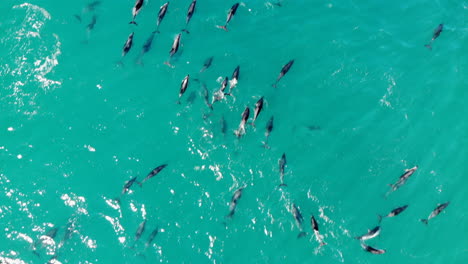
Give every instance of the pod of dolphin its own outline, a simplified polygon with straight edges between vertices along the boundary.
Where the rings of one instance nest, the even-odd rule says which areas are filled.
[[[230,80],[225,76],[218,91],[214,92],[211,101],[205,84],[201,82],[205,104],[212,110],[215,103],[221,101],[227,96],[231,96],[234,88],[238,84],[241,66],[237,66],[234,70]],[[407,209],[409,205],[404,205],[394,209],[385,215],[378,215],[378,225],[362,235],[355,237],[360,243],[364,250],[373,254],[384,254],[387,250],[375,248],[366,244],[366,242],[380,235],[381,229],[380,225],[383,219],[394,217],[402,213]],[[239,138],[245,135],[247,122],[251,118],[251,125],[255,127],[255,122],[259,116],[264,106],[264,97],[262,96],[255,104],[252,119],[248,105],[241,115],[241,120],[237,129],[233,133]],[[169,8],[169,1],[160,7],[157,19],[156,28],[144,44],[142,50],[137,59],[136,64],[142,64],[142,56],[150,50],[155,34],[160,33],[159,28]],[[168,165],[162,164],[149,172],[142,181],[138,181],[137,177],[132,178],[124,184],[120,196],[113,200],[120,204],[122,198],[132,187],[136,183],[140,186],[163,171]],[[390,190],[384,195],[387,197],[406,183],[409,178],[417,171],[418,165],[404,172],[394,184],[389,184]],[[299,230],[298,238],[306,236],[303,225],[304,219],[298,206],[294,203],[289,207]],[[240,199],[246,186],[236,189],[229,204],[229,212],[225,217],[229,219],[233,218]],[[279,183],[278,188],[284,188],[288,187],[284,179],[287,162],[285,152],[278,161],[279,169]],[[35,249],[47,239],[54,239],[59,228],[54,227],[32,244],[33,252],[39,256]],[[313,214],[310,219],[311,227],[315,237],[320,246],[327,245],[319,231],[319,225]],[[169,60],[164,63],[172,68],[171,59],[178,51],[183,33],[179,33],[175,37],[169,53]],[[193,0],[190,4],[187,12],[185,28],[180,31],[189,34],[188,26],[196,10],[197,0]],[[291,69],[295,61],[292,59],[284,65],[272,86],[276,88],[278,84]],[[70,219],[67,225],[64,237],[58,245],[59,250],[66,240],[70,239],[73,234],[75,226],[75,219]],[[229,10],[224,25],[217,25],[218,28],[228,31],[227,27],[239,8],[239,3],[235,3]],[[136,26],[138,15],[144,6],[144,0],[136,0],[132,12],[132,19],[129,23]],[[430,220],[438,215],[448,206],[449,201],[436,206],[427,219],[420,219],[421,222],[427,225]],[[274,118],[272,115],[267,123],[265,131],[265,138],[263,145],[266,149],[270,148],[268,144],[269,137],[274,127]],[[190,73],[181,82],[177,103],[181,104],[180,100],[190,85]],[[122,58],[132,49],[134,34],[132,31],[126,40],[122,50]],[[137,228],[132,248],[142,236],[146,228],[146,218]],[[440,35],[443,29],[443,23],[434,30],[432,38],[429,43],[424,46],[432,51],[432,44]],[[149,247],[158,233],[158,226],[150,234],[145,244],[145,248]],[[200,73],[211,67],[214,57],[210,56],[204,63]],[[86,7],[86,11],[92,11],[99,5],[101,1],[94,1]],[[94,14],[90,23],[87,27],[88,30],[92,30],[96,24],[97,18]],[[221,121],[222,133],[227,131],[224,116]],[[81,16],[75,15],[76,19],[81,22]],[[57,258],[57,253],[50,259],[53,260]],[[229,92],[224,91],[229,84]],[[316,126],[309,129],[321,129]],[[273,5],[281,6],[279,2]]]

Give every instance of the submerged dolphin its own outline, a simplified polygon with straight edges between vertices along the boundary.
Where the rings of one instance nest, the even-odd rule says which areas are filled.
[[[268,145],[268,140],[271,133],[274,127],[274,117],[272,116],[267,123],[266,127],[265,136],[265,140],[263,146],[264,147],[268,149],[269,148],[271,148]]]
[[[152,32],[151,34],[145,42],[142,48],[142,50],[140,54],[137,59],[136,63],[142,65],[143,65],[142,60],[143,55],[150,51],[152,46],[153,41],[155,36],[155,32]]]
[[[235,210],[237,206],[238,200],[241,198],[244,187],[240,187],[242,188],[237,189],[234,193],[231,199],[231,201],[229,207],[229,214],[225,217],[232,218],[235,212]]]
[[[300,212],[299,208],[293,203],[292,206],[292,213],[295,219],[297,227],[300,229],[300,232],[297,237],[299,238],[305,236],[306,234],[307,233],[303,231],[303,227],[302,224],[304,220],[302,215]]]
[[[207,58],[204,63],[202,69],[200,70],[200,74],[201,73],[208,69],[211,65],[214,57],[212,56],[208,58]]]
[[[285,167],[287,163],[286,156],[284,152],[280,160],[279,161],[280,180],[280,182],[281,182],[279,186],[287,186],[284,182],[284,173]]]

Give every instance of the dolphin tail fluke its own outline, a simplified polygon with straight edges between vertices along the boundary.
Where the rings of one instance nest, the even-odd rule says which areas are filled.
[[[383,216],[379,215],[378,216],[378,220],[380,224],[383,218]]]
[[[124,67],[124,64],[122,60],[119,61],[118,62],[117,60],[116,65],[120,67]]]
[[[175,103],[180,105],[181,104],[180,99],[176,101],[177,102]]]
[[[157,34],[155,33],[159,34],[161,32],[158,30],[156,30],[151,33],[153,33]]]
[[[142,60],[142,56],[139,56],[135,63],[138,65],[143,66],[144,66],[144,64]]]
[[[420,219],[421,222],[427,225],[428,225],[428,220],[426,219]]]
[[[190,33],[187,29],[183,29],[180,31],[185,32],[188,34],[190,34]]]
[[[139,25],[133,20],[130,22],[128,23],[130,24]]]
[[[173,68],[175,67],[171,64],[169,63],[171,62],[167,61],[165,62],[164,63],[164,64],[172,68]]]
[[[272,83],[272,87],[277,88],[277,82],[273,84]]]
[[[325,246],[323,245],[327,245],[328,244],[324,242],[320,242],[320,247]]]
[[[299,238],[303,237],[307,235],[307,233],[303,231],[302,231],[298,234],[297,238]]]
[[[114,201],[116,201],[119,205],[120,203],[120,197],[116,197],[115,199],[114,197]]]
[[[230,213],[224,217],[227,219],[232,219],[234,214],[234,211],[230,211]]]
[[[432,48],[431,44],[427,44],[424,46],[430,50],[432,50]]]
[[[280,188],[283,187],[287,187],[287,184],[283,183],[282,182],[279,186]]]
[[[228,31],[227,26],[228,25],[220,26],[222,25],[217,25],[217,29],[218,28],[225,30],[227,32]]]

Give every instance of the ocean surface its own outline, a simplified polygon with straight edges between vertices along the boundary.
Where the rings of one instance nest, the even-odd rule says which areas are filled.
[[[468,263],[468,5],[468,1],[326,1],[282,0],[280,6],[269,0],[243,1],[225,31],[215,26],[224,25],[233,1],[199,0],[186,32],[182,32],[179,50],[171,59],[169,54],[174,38],[186,25],[186,16],[191,0],[172,1],[147,54],[141,50],[155,28],[162,0],[146,0],[136,19],[137,25],[130,24],[135,0],[105,1],[89,6],[92,1],[22,0],[0,0],[0,263],[402,263]],[[380,235],[365,244],[387,252],[377,255],[364,251],[356,237],[380,224],[377,217],[405,204],[409,207],[397,216],[382,219]],[[210,110],[203,97],[205,85],[211,98],[239,64],[240,72],[237,86]],[[123,186],[135,176],[140,183],[154,168],[164,164],[168,166],[140,186],[134,183],[122,196]],[[418,170],[398,189],[391,193],[388,184],[395,184],[406,169],[418,166]],[[234,136],[245,107],[250,106],[250,118],[242,138]],[[450,205],[426,226],[419,220],[427,217],[437,205],[449,201]],[[231,199],[238,188],[244,188],[232,218],[228,217]],[[253,127],[251,123],[256,102],[264,95],[265,104]],[[274,89],[273,85],[284,65],[293,58],[295,63]],[[308,234],[298,238],[300,230],[293,215],[294,204],[303,216],[302,230]],[[279,160],[286,153],[285,186],[280,187]],[[269,148],[263,148],[267,121],[274,116],[274,126],[268,141]],[[310,225],[312,214],[318,222],[321,238],[326,245],[321,246]],[[131,32],[135,32],[131,50],[122,58],[122,48]],[[432,51],[425,47],[441,22],[444,30],[432,44]],[[177,105],[181,82],[190,73],[188,88]],[[200,73],[205,61],[213,55],[212,66]],[[136,231],[143,222],[147,225],[140,236]]]

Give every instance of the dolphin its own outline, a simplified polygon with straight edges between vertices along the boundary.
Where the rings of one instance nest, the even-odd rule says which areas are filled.
[[[402,206],[392,210],[391,212],[384,216],[378,215],[379,219],[379,223],[381,222],[383,218],[388,217],[393,217],[398,215],[404,211],[405,211],[408,206],[409,205],[405,205],[403,206]]]
[[[300,212],[299,208],[293,203],[292,206],[292,213],[295,219],[297,227],[300,229],[300,232],[297,237],[299,238],[304,236],[307,234],[303,230],[302,224],[304,220],[302,215]]]
[[[242,188],[237,189],[234,193],[231,199],[231,201],[229,207],[229,214],[225,217],[229,218],[232,218],[235,212],[235,210],[237,206],[238,200],[241,198],[244,187],[240,187]]]
[[[227,86],[228,82],[228,77],[225,77],[225,78],[221,84],[221,85],[220,89],[213,94],[213,98],[212,103],[213,104],[218,101],[223,100],[226,94],[224,91]]]
[[[150,51],[152,46],[153,41],[155,36],[155,32],[152,32],[151,34],[145,42],[142,48],[141,54],[139,56],[136,63],[142,65],[142,59],[143,55]]]
[[[161,165],[152,170],[145,178],[141,183],[143,183],[150,179],[151,178],[155,176],[167,166],[167,164],[162,164],[164,165]]]
[[[60,248],[64,245],[65,241],[69,240],[73,235],[73,234],[75,231],[75,227],[76,219],[72,218],[73,219],[69,219],[67,223],[64,235],[61,241],[59,242],[58,247],[59,248]]]
[[[364,250],[373,254],[384,254],[386,251],[387,250],[377,249],[367,245],[361,240],[361,246]]]
[[[174,39],[170,52],[170,57],[171,59],[173,55],[176,54],[179,48],[180,43],[181,33],[179,33]],[[171,66],[170,62],[168,61],[164,63],[167,64],[165,65]]]
[[[320,243],[320,246],[327,245],[325,244],[327,243],[323,242],[322,237],[319,232],[319,229],[318,224],[314,216],[312,214],[311,219],[311,225],[317,241]]]
[[[355,237],[356,239],[361,240],[368,240],[376,237],[380,234],[380,230],[381,230],[380,226],[376,226],[375,228],[371,229],[369,229],[367,233],[361,236]]]
[[[84,10],[86,12],[90,11],[94,11],[96,7],[100,5],[101,3],[101,1],[94,1],[90,3],[89,3]]]
[[[207,59],[205,61],[203,65],[203,67],[200,71],[200,73],[201,73],[208,69],[211,65],[214,57],[212,56]]]
[[[245,110],[243,111],[241,121],[238,128],[234,133],[234,134],[239,138],[245,134],[245,125],[248,119],[250,114],[250,110],[248,106],[247,106]]]
[[[97,21],[97,16],[95,15],[93,15],[90,24],[87,25],[87,30],[90,31],[93,29],[94,29],[95,25]]]
[[[212,110],[213,110],[213,106],[212,105],[209,101],[209,92],[207,88],[205,83],[202,82],[203,92],[203,97],[206,105]]]
[[[156,227],[150,234],[146,243],[145,244],[145,248],[149,247],[158,233],[158,227]]]
[[[40,236],[38,240],[33,244],[32,248],[35,255],[39,256],[39,253],[36,252],[38,246],[41,245],[42,246],[44,241],[50,239],[52,239],[53,240],[56,236],[58,232],[58,228],[56,227],[55,227],[51,229],[44,235]]]
[[[190,77],[189,74],[182,80],[179,94],[179,101],[178,99],[177,103],[180,104],[180,99],[185,92],[188,86]]]
[[[132,185],[135,183],[139,184],[141,187],[141,182],[140,184],[137,180],[137,177],[133,177],[133,178],[126,182],[122,189],[120,197],[116,198],[114,200],[120,203],[120,198],[123,195],[128,192]]]
[[[126,193],[131,187],[134,183],[140,184],[141,183],[137,182],[137,177],[133,177],[133,178],[126,182],[123,188],[121,193],[122,195]]]
[[[287,64],[283,66],[281,71],[276,81],[272,86],[276,88],[278,83],[283,77],[285,75],[286,75],[294,63],[294,59],[292,60],[290,60]]]
[[[136,243],[141,237],[144,231],[145,231],[146,221],[148,220],[144,219],[144,221],[139,225],[135,234],[135,237],[133,245],[129,248],[134,248]]]
[[[267,123],[266,127],[265,136],[265,140],[263,146],[264,147],[268,149],[269,148],[271,148],[268,145],[268,141],[270,134],[272,131],[274,127],[274,117],[272,116]]]
[[[122,57],[124,57],[130,50],[132,46],[133,42],[134,33],[132,32],[127,39],[127,40],[123,48]]]
[[[127,39],[126,43],[125,43],[123,48],[122,57],[124,57],[130,50],[133,44],[133,41],[134,33],[132,32]]]
[[[232,93],[232,89],[235,88],[238,82],[240,70],[240,66],[237,66],[233,72],[230,83],[230,88],[229,92],[230,94]]]
[[[264,102],[264,97],[262,96],[256,103],[255,105],[253,119],[251,124],[253,125],[251,126],[255,126],[255,123],[254,123],[256,120],[261,111],[262,111]]]
[[[388,196],[390,193],[395,191],[405,184],[409,177],[415,173],[418,168],[418,166],[414,166],[413,168],[407,169],[405,171],[399,178],[397,182],[393,184],[389,184],[389,186],[392,188],[387,192],[386,196]]]
[[[284,173],[285,167],[287,163],[286,156],[284,152],[280,160],[279,161],[280,180],[281,184],[279,186],[279,187],[283,186],[287,186],[284,182]]]
[[[173,42],[173,44],[170,51],[170,55],[171,57],[178,51],[180,43],[181,34],[179,33],[175,38]]]
[[[432,50],[432,44],[435,39],[437,39],[443,30],[443,24],[439,24],[437,28],[434,30],[432,39],[431,39],[430,43],[426,44],[425,47],[426,47],[430,50]]]
[[[224,115],[223,115],[220,120],[221,132],[222,134],[226,134],[227,129],[227,125],[226,121],[224,117]]]
[[[136,16],[137,16],[141,9],[144,3],[144,0],[136,0],[135,4],[132,10],[133,19],[132,20],[130,23],[130,24],[134,24],[137,25],[137,23],[135,21]]]
[[[196,0],[193,0],[189,7],[186,18],[186,27],[181,31],[183,31],[189,34],[190,33],[187,29],[189,23],[195,11],[196,4]]]
[[[427,219],[420,219],[420,221],[427,225],[429,220],[435,217],[441,213],[450,203],[451,202],[445,202],[447,203],[440,204],[433,210]]]
[[[157,23],[157,27],[155,31],[156,33],[160,33],[159,28],[160,24],[164,18],[168,8],[169,2],[166,3],[160,7],[160,9],[158,15]]]
[[[225,25],[223,26],[218,25],[217,27],[226,30],[224,31],[228,31],[227,26],[230,21],[236,13],[237,10],[239,6],[239,3],[235,3],[230,9],[228,13],[227,19]]]

